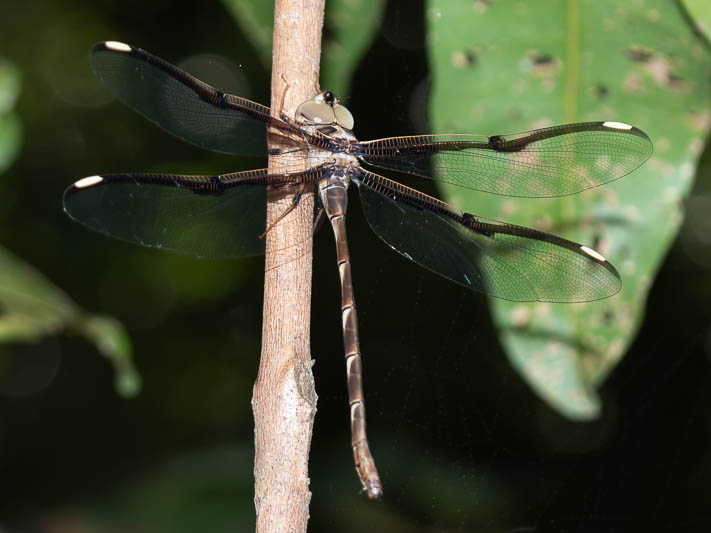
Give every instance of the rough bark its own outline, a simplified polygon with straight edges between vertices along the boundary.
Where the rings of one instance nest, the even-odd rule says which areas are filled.
[[[305,532],[308,520],[309,492],[308,459],[317,399],[311,367],[310,340],[310,321],[312,258],[313,194],[310,190],[301,197],[296,208],[269,230],[266,237],[265,281],[261,362],[253,393],[252,403],[255,420],[255,498],[257,532]],[[271,100],[272,114],[282,113],[293,118],[296,106],[314,95],[318,81],[321,35],[325,0],[275,0]],[[268,192],[267,227],[293,205],[295,190],[275,189]],[[284,169],[284,157],[270,156],[269,171],[278,172]],[[293,153],[289,158],[289,170],[296,171]]]

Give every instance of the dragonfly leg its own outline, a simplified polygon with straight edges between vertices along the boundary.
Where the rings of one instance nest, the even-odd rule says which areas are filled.
[[[277,224],[297,207],[304,192],[306,188],[306,184],[300,184],[299,189],[294,196],[293,200],[291,205],[282,212],[277,218],[277,219],[270,223],[263,233],[259,235],[260,239],[264,238]]]
[[[317,214],[314,221],[313,228],[313,232],[315,233],[320,223],[325,211],[322,207],[319,207]]]
[[[290,86],[290,85],[286,78],[283,72],[280,76],[285,85],[284,89],[282,94],[281,103],[279,107],[279,116],[282,120],[287,121],[286,115],[283,111],[286,95]]]
[[[297,147],[293,148],[281,148],[273,149],[269,150],[269,155],[278,155],[291,154],[303,151],[305,149],[302,147]]]

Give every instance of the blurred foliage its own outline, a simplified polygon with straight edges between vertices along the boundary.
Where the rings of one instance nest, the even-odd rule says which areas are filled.
[[[246,532],[254,529],[254,507],[250,500],[253,493],[252,474],[253,450],[246,448],[225,446],[220,448],[204,449],[177,456],[145,472],[143,478],[128,481],[111,494],[99,501],[89,502],[79,509],[65,508],[57,509],[45,519],[47,528],[54,531],[58,528],[75,533],[102,532],[149,531],[153,533],[193,533],[197,531],[223,531]]]
[[[0,306],[2,310],[0,317],[0,343],[19,342],[35,343],[45,336],[61,334],[66,331],[82,335],[95,344],[100,353],[109,359],[115,370],[115,386],[118,393],[125,397],[134,397],[140,390],[140,378],[131,359],[131,344],[127,333],[119,322],[109,317],[88,315],[69,299],[67,295],[55,286],[37,270],[8,251],[0,248]],[[22,129],[19,117],[12,111],[20,93],[20,71],[5,60],[0,60],[0,174],[10,166],[19,152],[21,144]]]
[[[200,449],[173,458],[145,471],[141,478],[128,480],[110,494],[97,501],[88,501],[79,508],[56,508],[45,520],[49,529],[64,526],[74,533],[97,532],[149,531],[153,533],[187,533],[205,529],[205,524],[209,524],[209,531],[249,531],[254,529],[254,509],[250,500],[253,494],[252,477],[253,450],[246,446],[225,445],[220,447]],[[389,486],[390,495],[399,494],[403,503],[414,508],[434,507],[437,523],[453,523],[459,520],[476,517],[483,521],[495,520],[497,515],[505,511],[512,487],[500,484],[483,474],[487,466],[454,464],[444,460],[438,464],[422,457],[418,450],[407,443],[380,443],[382,447],[391,448],[392,452],[383,454],[381,460],[389,466],[393,478],[402,482]],[[393,509],[385,505],[375,505],[357,493],[357,481],[344,477],[334,477],[330,482],[330,489],[341,503],[341,508],[328,509],[327,517],[339,526],[333,529],[344,533],[371,530],[393,533],[419,531],[417,525],[404,523]],[[434,502],[428,490],[422,490],[421,480],[439,477],[442,489]],[[327,473],[336,468],[335,457],[321,457],[321,461],[330,466],[322,471]],[[472,500],[478,500],[479,505],[471,505]],[[469,473],[461,475],[463,469]]]
[[[99,352],[110,361],[114,368],[116,392],[128,398],[138,395],[141,387],[140,377],[133,364],[131,356],[132,350],[129,336],[121,324],[111,317],[90,315],[83,311],[38,271],[6,250],[0,249],[0,305],[4,311],[0,318],[0,342],[38,342],[42,337],[67,332],[81,335],[94,344]]]
[[[274,2],[254,0],[222,0],[222,3],[232,16],[234,22],[245,34],[258,55],[262,63],[267,69],[271,69],[272,51],[272,34],[274,10]]]
[[[19,95],[21,83],[19,70],[8,61],[0,57],[0,173],[6,170],[14,160],[21,146],[22,130],[19,117],[13,112],[13,108]]]
[[[353,75],[363,55],[372,42],[381,19],[384,6],[384,0],[328,0],[326,4],[320,82],[321,90],[331,90],[340,97],[345,97],[348,93]],[[256,49],[266,68],[271,68],[271,42],[274,6],[273,2],[260,0],[222,0],[227,9],[232,13],[235,21],[250,39],[252,46]]]
[[[519,200],[445,187],[446,198],[465,211],[547,231],[601,250],[617,267],[623,279],[623,292],[606,300],[581,304],[518,303],[491,299],[492,312],[511,361],[542,398],[567,417],[585,420],[600,414],[600,402],[595,390],[624,355],[639,330],[649,289],[682,221],[682,203],[690,191],[698,158],[709,127],[709,77],[711,54],[698,40],[675,4],[659,0],[619,8],[617,2],[585,0],[562,3],[553,0],[532,3],[482,2],[432,0],[428,12],[433,87],[431,110],[434,131],[441,133],[474,133],[501,134],[574,121],[617,120],[643,128],[655,144],[655,153],[647,163],[623,180],[565,198]],[[500,32],[504,26],[515,26],[516,32]]]
[[[711,40],[711,3],[706,0],[682,0],[682,4],[685,6],[693,20],[696,27],[706,38],[707,40]]]

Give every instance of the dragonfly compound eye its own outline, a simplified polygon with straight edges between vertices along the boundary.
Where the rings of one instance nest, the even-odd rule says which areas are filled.
[[[345,107],[340,105],[336,105],[333,109],[337,123],[344,128],[348,130],[352,130],[354,125],[354,119],[352,115],[349,110]]]
[[[297,122],[309,124],[332,124],[337,121],[333,108],[323,101],[311,100],[303,103],[297,108],[295,116]]]

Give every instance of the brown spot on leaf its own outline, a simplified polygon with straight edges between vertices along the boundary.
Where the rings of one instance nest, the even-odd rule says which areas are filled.
[[[684,92],[684,93],[688,92],[689,88],[689,83],[681,78],[670,72],[668,79],[668,84],[669,88],[678,93]]]
[[[643,83],[641,78],[639,74],[635,72],[628,73],[623,82],[623,89],[628,92],[640,92],[643,88]]]
[[[487,9],[493,2],[493,0],[475,0],[474,3],[473,8],[476,13],[483,14]]]
[[[553,59],[551,55],[545,54],[537,54],[532,57],[532,59],[536,65],[544,65],[552,63]]]
[[[522,109],[519,107],[512,107],[507,113],[507,117],[510,121],[514,122],[519,120],[523,118],[524,114]]]
[[[527,53],[526,57],[531,68],[535,76],[540,77],[549,77],[554,75],[560,70],[562,63],[560,59],[549,54],[534,50]]]
[[[614,321],[615,315],[613,311],[608,309],[603,312],[602,317],[603,323],[607,326],[608,326],[612,325]]]
[[[640,45],[632,45],[627,48],[625,52],[628,58],[633,61],[641,64],[644,72],[648,75],[659,85],[664,86],[675,92],[687,92],[689,89],[689,83],[673,72],[672,64],[670,58],[651,49]],[[642,86],[641,78],[634,79],[632,74],[627,76],[624,86],[626,90],[633,92],[641,90]]]
[[[711,126],[711,114],[708,110],[700,111],[698,110],[693,112],[689,113],[689,120],[694,127],[699,131],[704,132],[708,130]]]
[[[632,45],[627,48],[626,53],[627,57],[634,61],[641,62],[648,62],[654,56],[654,52],[650,49],[646,47],[639,45]]]
[[[593,90],[595,97],[599,99],[603,99],[609,94],[609,90],[607,86],[603,83],[599,83],[594,86]]]
[[[465,68],[473,66],[477,62],[479,55],[479,51],[473,48],[464,50],[456,51],[452,54],[452,64],[457,68]]]
[[[654,9],[649,9],[645,14],[646,18],[651,22],[657,22],[660,18],[660,13],[658,10]]]

